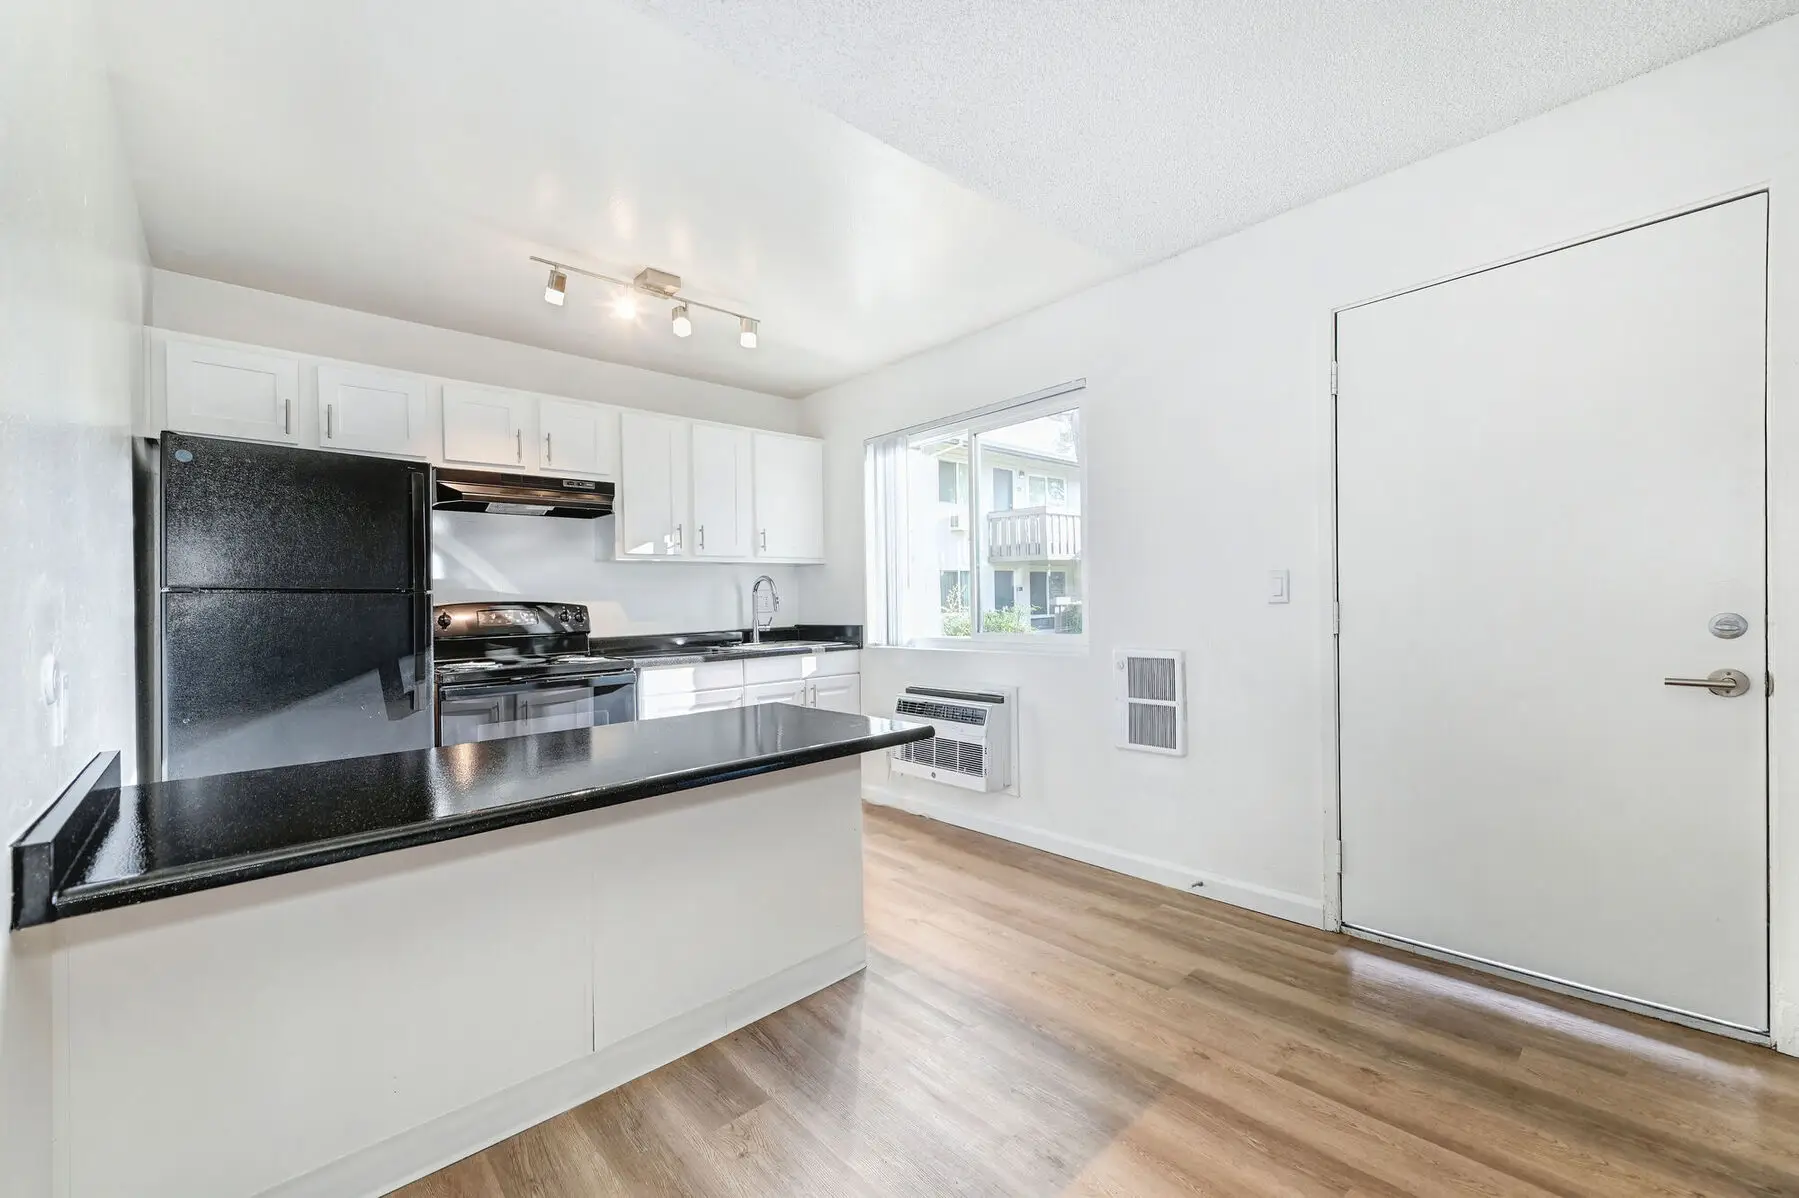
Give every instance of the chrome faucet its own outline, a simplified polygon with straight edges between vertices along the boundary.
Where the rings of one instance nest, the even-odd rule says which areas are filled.
[[[752,635],[753,643],[760,644],[762,632],[773,624],[774,616],[780,605],[780,600],[775,581],[772,577],[765,574],[757,578],[752,587]],[[764,583],[768,586],[769,600],[764,610],[761,594]],[[763,620],[766,609],[766,624]]]

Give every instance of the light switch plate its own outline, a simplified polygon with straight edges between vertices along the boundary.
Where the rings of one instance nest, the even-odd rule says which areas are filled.
[[[1290,574],[1289,570],[1270,570],[1269,575],[1269,585],[1267,602],[1271,604],[1285,604],[1290,602],[1291,595]]]

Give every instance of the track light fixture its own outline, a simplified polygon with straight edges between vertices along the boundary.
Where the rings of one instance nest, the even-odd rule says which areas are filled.
[[[609,306],[619,319],[632,320],[637,316],[642,295],[675,302],[671,315],[671,327],[675,336],[682,338],[691,337],[693,326],[690,308],[701,308],[738,319],[740,325],[739,344],[746,349],[755,349],[758,344],[759,321],[742,313],[680,296],[681,280],[679,276],[653,268],[645,268],[629,281],[537,256],[531,256],[530,261],[550,267],[549,280],[545,290],[545,301],[561,307],[565,300],[568,274],[577,274],[613,285],[621,290]]]

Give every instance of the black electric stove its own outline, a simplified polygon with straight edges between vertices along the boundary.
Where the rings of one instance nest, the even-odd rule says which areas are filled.
[[[434,644],[438,745],[446,745],[623,722],[636,718],[635,669],[631,661],[594,655],[588,651],[589,619],[586,607],[580,604],[513,601],[440,605],[434,608]]]

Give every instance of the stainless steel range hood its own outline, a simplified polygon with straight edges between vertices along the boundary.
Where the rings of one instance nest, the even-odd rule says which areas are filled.
[[[460,469],[438,469],[435,474],[434,509],[567,518],[599,518],[613,513],[615,489],[611,482]]]

